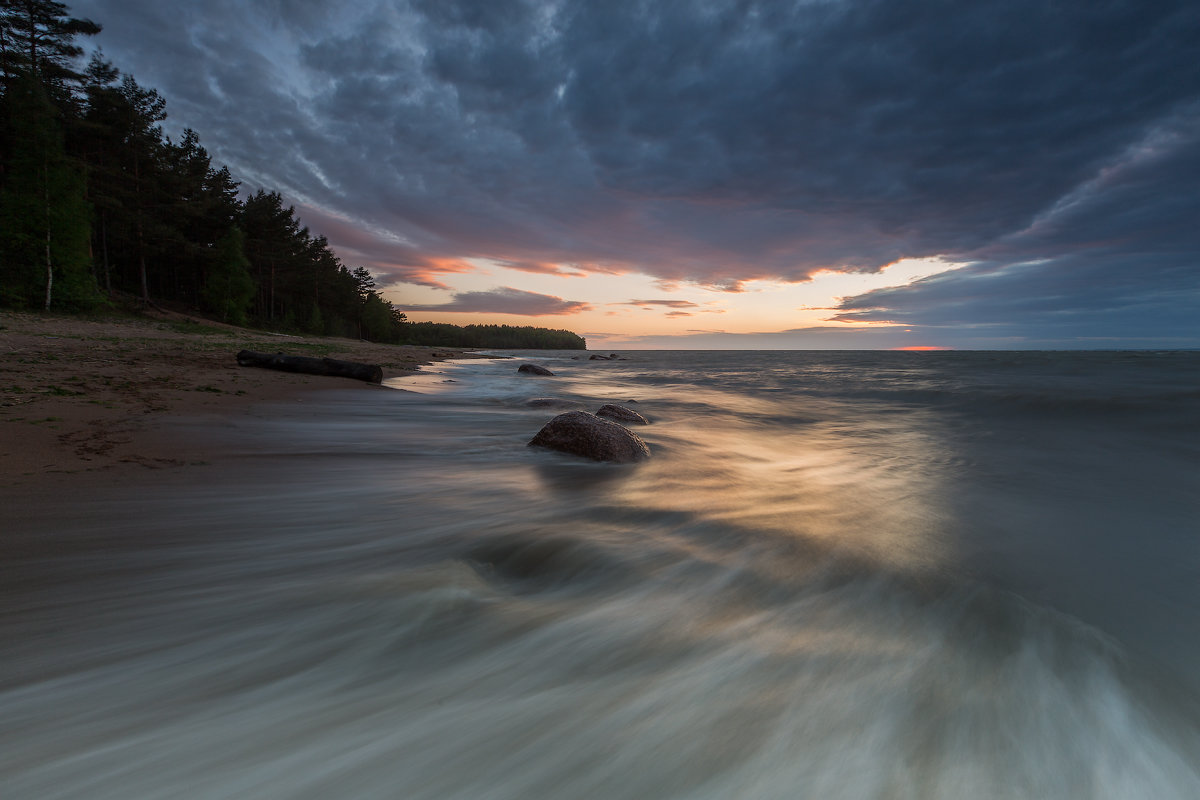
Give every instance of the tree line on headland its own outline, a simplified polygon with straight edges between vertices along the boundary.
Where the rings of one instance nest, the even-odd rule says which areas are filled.
[[[145,307],[168,303],[204,311],[225,322],[302,333],[358,337],[379,342],[449,346],[584,349],[585,341],[569,331],[524,327],[413,323],[379,292],[368,269],[344,265],[324,237],[303,226],[278,192],[261,190],[240,199],[239,184],[225,166],[216,167],[194,131],[187,128],[176,141],[164,134],[165,102],[155,89],[144,87],[95,52],[80,72],[83,50],[77,40],[100,32],[98,23],[71,17],[65,4],[48,0],[0,0],[0,308],[88,312],[103,308],[114,295],[132,296]]]

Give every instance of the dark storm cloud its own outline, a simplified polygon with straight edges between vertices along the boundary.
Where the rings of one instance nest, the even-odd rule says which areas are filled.
[[[476,313],[493,313],[532,316],[567,315],[592,310],[588,303],[577,301],[568,301],[557,297],[505,287],[494,290],[456,293],[452,301],[445,304],[407,305],[404,309],[414,311]]]
[[[904,319],[923,324],[1058,325],[1064,318],[1136,326],[1142,313],[1198,313],[1195,234],[1178,220],[1195,219],[1196,100],[1200,93],[1200,7],[1184,2],[1047,3],[1042,0],[846,0],[842,2],[520,2],[258,2],[158,3],[147,0],[88,0],[72,8],[107,25],[100,41],[117,64],[166,94],[174,121],[199,129],[204,143],[250,185],[279,189],[291,199],[374,233],[357,251],[388,279],[435,284],[476,256],[547,271],[629,271],[735,291],[752,278],[804,280],[820,268],[871,271],[902,257],[945,256],[974,265],[909,287],[846,300],[840,312],[849,319]]]
[[[888,320],[945,328],[976,328],[1067,343],[1074,339],[1104,337],[1134,340],[1147,337],[1165,346],[1171,343],[1195,345],[1200,323],[1200,194],[1185,187],[1200,186],[1200,107],[1193,105],[1115,158],[1088,181],[1024,229],[975,250],[976,262],[956,271],[935,276],[905,287],[879,290],[842,301],[836,320],[851,322]]]

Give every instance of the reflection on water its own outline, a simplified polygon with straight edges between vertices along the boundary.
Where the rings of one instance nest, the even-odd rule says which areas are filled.
[[[1195,399],[1175,396],[1194,360],[1136,372],[1151,397],[1128,391],[1129,365],[984,362],[916,361],[908,354],[641,355],[637,362],[573,363],[559,353],[552,383],[514,376],[511,362],[452,364],[413,393],[356,392],[231,429],[233,458],[129,487],[99,487],[63,497],[25,498],[3,534],[0,684],[0,780],[5,798],[327,797],[482,798],[725,798],[1200,797],[1200,714],[1195,703],[1196,551]],[[553,395],[593,405],[632,398],[655,424],[642,430],[656,457],[633,468],[593,465],[524,446],[553,410],[526,408],[528,397]]]

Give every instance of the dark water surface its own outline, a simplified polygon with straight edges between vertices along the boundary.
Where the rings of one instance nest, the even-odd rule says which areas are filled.
[[[6,500],[0,562],[0,797],[9,798],[948,798],[1200,798],[1200,353],[765,353],[631,352],[625,362],[590,362],[562,352],[537,355],[556,378],[518,377],[514,361],[450,363],[400,385],[417,391],[335,392],[219,430],[236,457],[143,482]],[[556,397],[588,409],[636,398],[654,459],[633,467],[598,466],[524,446],[554,411],[525,406],[532,397]]]

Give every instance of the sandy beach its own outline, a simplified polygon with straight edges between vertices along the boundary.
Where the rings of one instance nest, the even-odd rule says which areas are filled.
[[[232,417],[249,414],[265,405],[302,404],[312,393],[332,389],[374,392],[396,390],[349,379],[287,373],[238,365],[235,356],[242,349],[351,360],[382,365],[385,380],[413,373],[420,366],[443,358],[469,356],[457,350],[388,345],[338,338],[289,336],[245,329],[169,313],[145,317],[96,320],[5,312],[0,315],[0,487],[19,487],[133,473],[149,470],[181,469],[210,462],[218,440],[201,435],[178,437],[168,430],[171,421],[184,417],[217,425]]]

